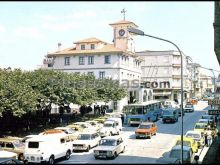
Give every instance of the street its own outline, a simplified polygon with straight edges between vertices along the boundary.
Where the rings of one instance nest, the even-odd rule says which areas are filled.
[[[155,123],[158,125],[158,130],[157,134],[150,139],[136,139],[134,134],[136,127],[123,127],[121,134],[124,138],[124,140],[127,144],[125,152],[120,154],[116,159],[112,160],[95,160],[93,153],[93,148],[88,152],[84,152],[72,153],[71,158],[66,161],[60,161],[56,163],[69,164],[80,163],[84,164],[89,163],[102,164],[111,163],[109,164],[120,163],[124,163],[128,164],[130,163],[134,164],[134,163],[138,164],[149,163],[157,163],[156,160],[161,157],[168,153],[174,145],[177,136],[181,134],[181,117],[179,117],[179,121],[175,123],[165,124],[162,123],[161,119]],[[207,109],[208,104],[202,101],[200,101],[195,107],[195,112],[191,113],[185,113],[184,120],[184,135],[189,130],[193,130],[195,124],[201,117],[205,113]],[[199,149],[197,155],[201,155],[199,161],[201,161],[206,153],[208,148],[205,146],[203,150]]]

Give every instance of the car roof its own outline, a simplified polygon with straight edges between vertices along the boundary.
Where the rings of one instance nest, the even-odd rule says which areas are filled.
[[[155,123],[152,122],[142,122],[141,125],[151,125]]]
[[[42,135],[38,135],[26,140],[27,142],[32,141],[37,141],[38,142],[48,140],[48,139],[61,138],[68,136],[70,135],[68,135],[64,133],[65,134],[54,134]]]
[[[81,135],[82,134],[88,134],[90,135],[98,132],[93,131],[88,131],[86,132],[82,132],[78,133]]]
[[[116,140],[123,137],[120,136],[108,136],[101,139],[109,139]]]
[[[200,131],[190,130],[186,132],[186,134],[189,133],[194,133],[201,134],[201,132]]]
[[[207,123],[195,123],[195,125],[207,125]]]
[[[170,150],[181,150],[181,145],[176,145]],[[188,146],[183,146],[183,150],[187,151],[188,150],[191,148]]]
[[[199,119],[199,121],[209,121],[209,119]]]
[[[19,139],[15,139],[5,138],[0,138],[0,142],[14,142],[19,141]]]

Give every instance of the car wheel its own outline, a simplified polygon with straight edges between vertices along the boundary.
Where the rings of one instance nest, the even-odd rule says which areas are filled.
[[[70,155],[71,155],[70,151],[67,151],[65,157],[66,160],[70,159]]]
[[[55,164],[54,156],[51,156],[49,159],[48,165],[49,164]]]
[[[112,136],[112,132],[110,132],[109,136]]]
[[[95,159],[98,159],[98,157],[94,156]]]
[[[149,139],[151,139],[152,134],[150,134]]]
[[[117,153],[115,152],[112,158],[115,159],[117,157]]]
[[[24,160],[24,156],[25,155],[21,154],[18,156],[18,160],[23,161]]]
[[[88,146],[86,150],[86,152],[89,152],[90,148],[90,146]]]

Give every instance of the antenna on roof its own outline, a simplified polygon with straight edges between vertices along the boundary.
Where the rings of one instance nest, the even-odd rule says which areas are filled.
[[[123,19],[125,20],[125,14],[127,11],[126,12],[125,8],[120,12],[123,13],[123,17],[124,15]]]

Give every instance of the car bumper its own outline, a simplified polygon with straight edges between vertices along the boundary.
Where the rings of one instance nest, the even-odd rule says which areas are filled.
[[[81,150],[85,150],[89,147],[86,146],[79,147],[81,146],[79,146],[75,147],[74,145],[73,150],[76,151]]]

